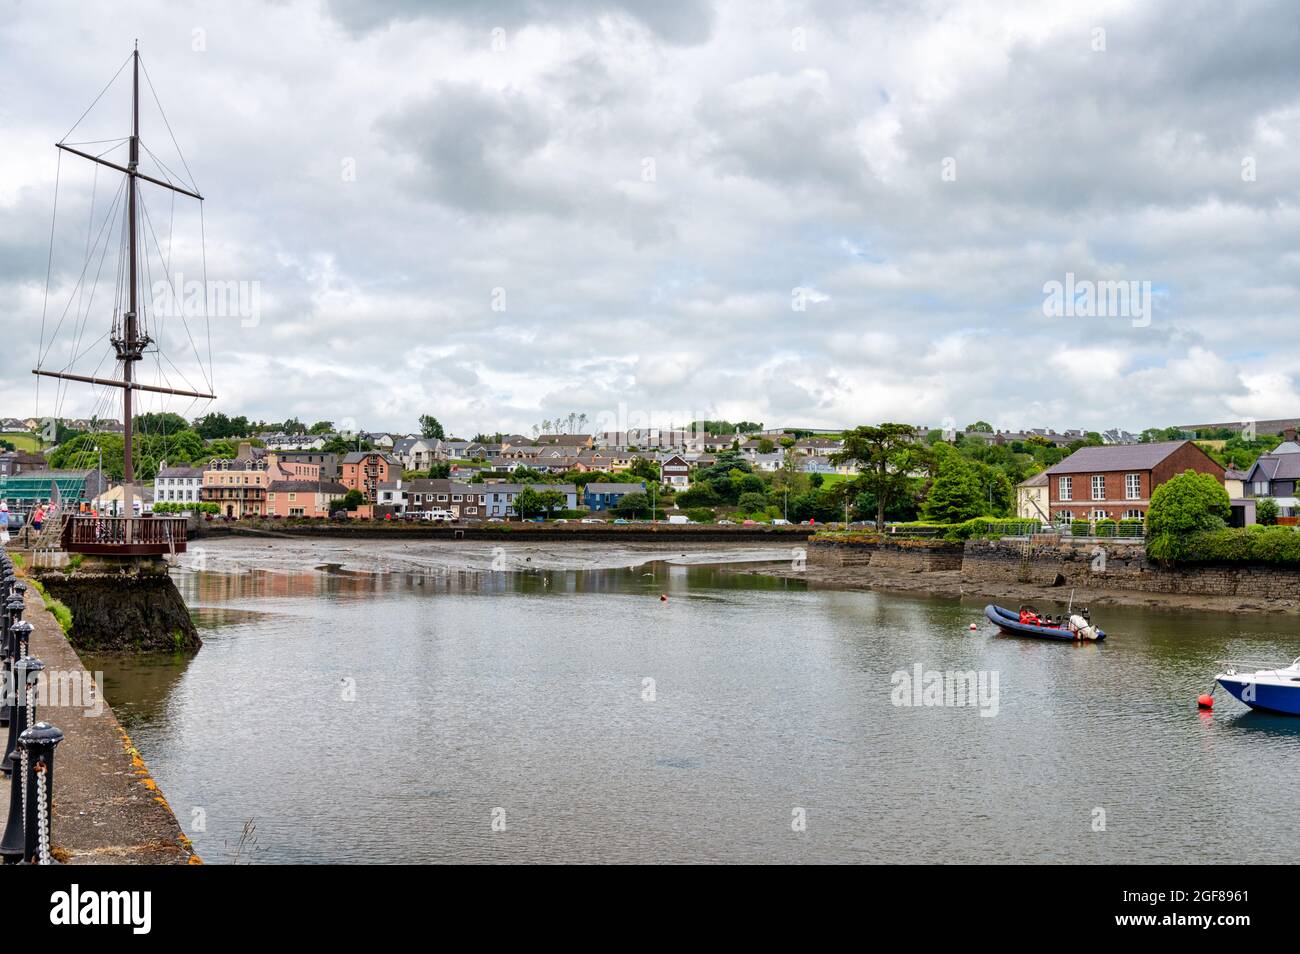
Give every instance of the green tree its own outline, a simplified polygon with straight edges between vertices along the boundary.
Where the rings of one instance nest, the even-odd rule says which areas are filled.
[[[1189,469],[1158,486],[1152,494],[1146,517],[1147,548],[1150,555],[1159,560],[1180,560],[1192,554],[1191,538],[1195,533],[1224,527],[1231,514],[1231,504],[1227,492],[1216,477]]]
[[[524,487],[516,496],[514,502],[514,509],[519,516],[525,519],[539,515],[546,509],[542,498],[542,494],[531,487]]]
[[[339,503],[342,509],[349,511],[354,511],[360,506],[365,504],[366,499],[363,493],[356,488],[352,488],[344,495]]]
[[[756,492],[747,492],[739,495],[738,505],[741,512],[751,515],[764,513],[768,505],[768,500],[765,494]]]
[[[876,530],[883,530],[886,512],[891,505],[908,493],[914,480],[913,474],[925,464],[928,450],[918,439],[918,430],[909,424],[883,423],[879,426],[860,426],[845,434],[843,450],[831,456],[833,464],[854,463],[863,471],[854,482],[856,490],[874,495],[876,503]]]
[[[1256,519],[1258,524],[1265,525],[1272,525],[1276,524],[1279,513],[1279,507],[1275,500],[1271,498],[1259,498],[1256,504]]]
[[[333,421],[323,420],[314,423],[308,430],[309,434],[315,436],[329,434],[335,431]]]
[[[556,510],[564,509],[568,497],[562,492],[551,488],[538,493],[539,500],[546,513],[552,516]]]
[[[986,513],[987,507],[983,489],[977,469],[958,454],[951,453],[944,455],[944,460],[926,498],[922,513],[923,519],[946,524],[960,523]]]
[[[443,427],[439,421],[431,415],[424,414],[419,417],[419,423],[422,437],[426,439],[436,439],[441,440],[445,439],[445,432]]]
[[[623,495],[618,502],[609,510],[618,517],[633,519],[648,516],[651,509],[650,499],[647,494],[639,492],[634,492]]]
[[[428,479],[446,479],[450,477],[450,462],[434,462],[429,469],[427,475]]]

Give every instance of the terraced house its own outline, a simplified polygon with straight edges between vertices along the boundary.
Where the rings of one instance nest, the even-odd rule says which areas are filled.
[[[1153,489],[1186,469],[1211,474],[1224,483],[1224,468],[1190,440],[1140,444],[1084,447],[1047,470],[1049,511],[1052,521],[1144,519]]]
[[[402,475],[402,465],[389,453],[377,451],[349,452],[341,462],[340,482],[347,488],[359,490],[368,502],[372,503],[376,501],[380,485],[394,481]]]

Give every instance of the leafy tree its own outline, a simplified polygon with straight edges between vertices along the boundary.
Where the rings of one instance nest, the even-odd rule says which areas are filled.
[[[366,504],[366,499],[363,493],[356,488],[352,488],[342,497],[339,506],[343,509],[349,511],[354,511],[360,506]]]
[[[964,429],[966,433],[977,432],[981,432],[988,433],[993,431],[992,425],[987,422],[981,420],[968,425]]]
[[[765,494],[756,492],[747,492],[740,495],[738,501],[738,505],[741,512],[748,514],[756,514],[763,513],[769,504]]]
[[[427,475],[428,479],[446,479],[450,477],[450,462],[434,462],[429,469]]]
[[[135,432],[141,434],[168,434],[190,429],[189,422],[181,415],[169,412],[157,412],[138,415],[133,416]]]
[[[927,450],[918,440],[918,429],[908,424],[884,423],[879,426],[860,426],[844,435],[844,449],[831,457],[833,463],[855,463],[863,472],[854,482],[857,491],[871,493],[876,499],[876,528],[883,531],[887,508],[908,492],[915,472],[926,462]]]
[[[541,491],[538,495],[541,504],[548,515],[553,515],[556,510],[564,509],[567,499],[566,495],[560,491],[551,489]]]
[[[633,492],[623,495],[620,499],[610,510],[618,517],[627,518],[639,518],[650,515],[651,507],[650,499],[647,494],[639,492]]]
[[[937,475],[931,486],[922,511],[923,519],[940,523],[956,524],[986,513],[986,505],[978,471],[958,454],[950,452],[946,455]]]
[[[626,472],[628,476],[644,480],[648,483],[659,483],[661,476],[661,468],[657,461],[644,457],[636,457]]]
[[[422,437],[426,439],[436,439],[441,440],[445,439],[445,432],[443,427],[439,421],[431,415],[424,414],[419,417],[419,423]]]
[[[308,429],[308,434],[315,436],[326,435],[335,431],[333,421],[323,420],[315,423]]]
[[[1191,537],[1198,532],[1223,528],[1231,514],[1230,499],[1222,484],[1211,474],[1199,473],[1189,469],[1157,487],[1152,494],[1146,520],[1149,554],[1159,560],[1179,560],[1191,555]]]
[[[514,502],[514,509],[520,517],[526,519],[540,514],[546,509],[541,494],[531,487],[524,487],[516,496]]]
[[[710,485],[706,483],[702,484],[698,483],[677,495],[677,506],[686,508],[697,507],[715,506],[721,502],[720,498]]]
[[[1256,504],[1256,519],[1258,524],[1265,525],[1273,525],[1277,523],[1277,519],[1279,515],[1279,507],[1275,500],[1271,498],[1260,498]]]
[[[770,454],[774,452],[776,448],[776,444],[769,438],[761,438],[758,445],[758,452],[761,454]]]

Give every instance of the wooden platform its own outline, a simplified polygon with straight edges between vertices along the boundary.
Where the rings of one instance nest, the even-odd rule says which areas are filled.
[[[67,519],[62,531],[61,546],[67,553],[112,556],[163,556],[185,552],[187,539],[187,520],[183,517],[150,516],[146,517],[97,517],[73,515]]]

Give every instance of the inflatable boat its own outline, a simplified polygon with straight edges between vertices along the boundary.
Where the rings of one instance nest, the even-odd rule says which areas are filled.
[[[1006,634],[1067,641],[1099,641],[1105,639],[1106,633],[1092,624],[1085,610],[1060,620],[1039,615],[1033,607],[1024,606],[1017,612],[990,603],[985,609],[986,616]]]

